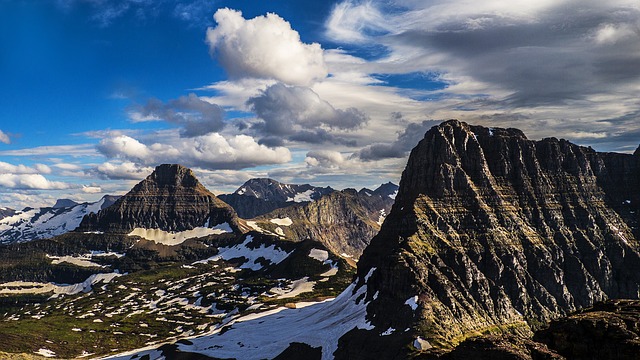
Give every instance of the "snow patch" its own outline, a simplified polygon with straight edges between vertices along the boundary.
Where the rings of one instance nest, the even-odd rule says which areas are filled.
[[[417,304],[418,298],[417,294],[416,296],[410,297],[410,298],[406,300],[404,304],[410,306],[413,311],[415,311],[418,307],[418,302]]]
[[[288,196],[287,201],[293,201],[298,203],[301,202],[312,202],[314,201],[311,196],[314,194],[314,190],[307,190],[307,191],[295,194],[293,198]]]
[[[249,234],[243,243],[227,248],[223,247],[219,249],[219,254],[208,259],[195,262],[191,265],[208,263],[210,261],[217,261],[221,259],[226,260],[237,258],[244,258],[248,260],[239,268],[250,269],[255,271],[262,269],[263,266],[260,262],[256,263],[257,259],[264,258],[273,264],[277,264],[283,260],[290,254],[285,251],[278,249],[273,244],[269,246],[265,246],[265,244],[261,244],[258,248],[252,249],[247,246],[253,241],[253,237]]]
[[[39,350],[34,353],[44,357],[55,357],[56,355],[56,353],[48,349],[44,348],[40,348]]]
[[[308,256],[318,261],[323,262],[327,261],[329,257],[329,253],[325,250],[323,250],[312,248]]]
[[[381,209],[380,212],[379,218],[377,222],[378,226],[379,224],[381,227],[386,217],[386,214],[385,209]]]
[[[193,345],[178,344],[180,351],[193,352],[217,358],[236,358],[241,354],[243,359],[249,360],[269,358],[273,358],[284,351],[292,341],[308,344],[313,347],[322,347],[322,360],[332,359],[338,345],[338,339],[347,332],[355,328],[367,330],[372,330],[373,326],[366,321],[366,302],[357,300],[366,292],[366,286],[361,286],[356,292],[355,284],[352,284],[334,300],[310,305],[301,308],[291,309],[280,308],[262,313],[249,315],[238,319],[227,324],[225,333],[221,333],[222,327],[217,328],[212,335],[189,339]]]
[[[51,292],[54,292],[53,298],[57,297],[61,294],[70,295],[74,295],[83,292],[87,292],[91,290],[92,286],[100,282],[108,283],[117,277],[122,276],[122,274],[116,273],[102,273],[100,274],[93,274],[82,283],[67,285],[62,285],[51,283],[25,282],[21,281],[17,281],[0,284],[0,294],[39,294]]]
[[[52,264],[55,265],[62,263],[67,263],[75,265],[82,267],[92,267],[105,268],[105,266],[96,263],[91,261],[92,254],[81,255],[79,256],[62,256],[60,257],[56,256],[52,256],[47,254],[46,257],[52,259]]]
[[[288,217],[284,218],[271,219],[270,222],[281,226],[291,226],[293,223],[293,221]]]
[[[398,190],[397,190],[393,193],[388,195],[389,197],[390,198],[395,200],[396,197],[398,193]]]
[[[169,232],[158,229],[154,229],[136,228],[127,235],[131,236],[138,236],[150,241],[156,242],[157,243],[171,246],[180,244],[189,239],[232,232],[232,231],[228,223],[224,223],[215,226],[214,228],[198,227],[193,229],[180,232]]]
[[[285,235],[283,229],[281,227],[277,227],[275,230],[275,233],[280,236],[284,237]]]
[[[391,327],[389,328],[380,335],[384,336],[387,336],[393,334],[395,331],[395,329]]]
[[[312,292],[316,282],[308,280],[308,276],[298,280],[293,281],[290,286],[286,288],[282,288],[276,287],[270,289],[269,292],[277,295],[276,299],[292,298],[297,296],[302,293],[307,292]]]
[[[431,348],[432,348],[432,346],[428,341],[421,338],[422,337],[418,337],[414,340],[413,345],[414,347],[419,350],[427,350]]]
[[[259,232],[264,233],[264,230],[259,226],[258,226],[256,221],[246,221],[246,224],[253,229]]]

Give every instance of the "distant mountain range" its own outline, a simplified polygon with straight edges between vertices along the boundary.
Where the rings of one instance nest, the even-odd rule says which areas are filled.
[[[62,200],[58,200],[53,207],[35,208],[26,208],[20,211],[16,211],[11,209],[0,210],[0,244],[6,244],[16,242],[24,242],[33,240],[50,238],[73,230],[79,225],[84,216],[92,212],[96,212],[113,204],[118,197],[106,195],[98,201],[93,203],[85,203],[79,204],[68,199]]]
[[[302,185],[288,184],[284,184],[272,179],[264,178],[258,178],[247,181],[232,194],[227,194],[219,195],[219,198],[233,207],[241,218],[249,219],[269,212],[276,209],[292,205],[297,203],[314,201],[336,190],[329,187],[317,187],[306,184]]]

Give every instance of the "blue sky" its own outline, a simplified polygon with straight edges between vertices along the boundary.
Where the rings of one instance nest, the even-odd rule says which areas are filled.
[[[408,152],[428,129],[442,120],[456,118],[479,125],[521,128],[532,140],[555,135],[605,151],[633,152],[640,142],[640,106],[636,98],[640,85],[640,5],[635,1],[533,1],[493,2],[396,0],[347,1],[51,0],[0,0],[0,206],[16,207],[52,205],[56,198],[66,197],[81,201],[95,200],[106,193],[123,193],[160,163],[179,162],[194,168],[204,183],[215,192],[229,192],[251,177],[268,176],[287,182],[306,182],[339,188],[371,186],[391,180],[397,182]]]

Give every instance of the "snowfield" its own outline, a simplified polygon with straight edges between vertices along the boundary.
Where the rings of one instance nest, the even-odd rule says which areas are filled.
[[[221,259],[226,260],[237,258],[244,258],[248,260],[239,268],[246,269],[250,269],[256,271],[261,269],[264,267],[258,260],[261,258],[266,260],[273,264],[277,264],[284,260],[289,254],[288,252],[276,248],[275,245],[266,246],[263,244],[253,250],[247,246],[254,240],[252,236],[248,235],[243,243],[227,248],[223,247],[219,248],[219,254],[207,259],[195,262],[192,265],[200,263],[206,263],[210,261],[216,261]]]
[[[105,198],[93,203],[80,204],[69,208],[44,208],[28,209],[25,211],[18,211],[15,215],[4,218],[0,220],[0,243],[8,243],[14,241],[23,242],[38,239],[50,238],[76,229],[84,216],[92,212],[97,213],[105,202]]]
[[[42,283],[17,281],[0,284],[0,294],[27,294],[25,293],[35,294],[53,292],[52,298],[55,298],[62,294],[67,295],[74,295],[83,292],[87,292],[91,290],[93,285],[101,282],[105,284],[122,275],[122,274],[114,272],[112,273],[106,273],[94,274],[81,283],[67,285],[63,285],[52,283]]]
[[[223,223],[215,226],[214,228],[202,227],[197,227],[193,229],[180,232],[169,232],[158,229],[154,229],[136,228],[127,235],[132,236],[138,236],[150,241],[156,242],[157,243],[171,246],[180,244],[189,239],[202,237],[210,235],[229,233],[233,231],[227,223]]]
[[[293,221],[288,217],[284,218],[271,219],[270,222],[281,226],[291,226],[293,223]]]
[[[189,339],[192,345],[178,344],[179,351],[196,353],[218,358],[234,358],[242,360],[255,360],[275,357],[284,351],[291,342],[305,343],[313,347],[322,347],[322,360],[333,359],[333,353],[337,350],[339,338],[354,328],[372,330],[373,326],[366,320],[366,305],[365,301],[366,285],[356,289],[354,282],[335,299],[306,306],[299,304],[296,309],[280,308],[256,314],[252,314],[230,321],[224,326],[216,328],[211,334]],[[130,359],[138,359],[145,355],[149,355],[151,359],[163,359],[164,355],[155,350],[150,349],[142,352],[134,352],[109,358],[121,360]],[[370,271],[368,277],[376,269]]]

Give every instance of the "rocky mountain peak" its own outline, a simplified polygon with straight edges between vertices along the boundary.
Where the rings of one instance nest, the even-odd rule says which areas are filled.
[[[120,198],[112,205],[102,210],[97,214],[92,214],[85,217],[79,227],[79,231],[129,232],[135,228],[158,229],[166,231],[182,231],[204,226],[214,226],[225,222],[237,231],[237,216],[231,207],[219,199],[199,182],[191,169],[175,164],[164,164],[156,167],[153,173],[136,185],[125,195]]]
[[[205,193],[209,192],[198,180],[192,170],[179,164],[163,164],[156,167],[154,171],[145,179],[134,187],[132,191],[156,191],[161,190],[175,191],[188,189]]]
[[[369,318],[379,330],[413,328],[413,338],[427,341],[428,346],[450,346],[476,332],[499,329],[525,334],[539,324],[610,298],[638,298],[640,294],[640,214],[640,162],[631,154],[602,153],[555,138],[531,141],[520,130],[480,127],[452,120],[432,128],[412,151],[402,177],[396,202],[378,234],[358,262],[358,273],[362,284],[369,273],[367,294],[378,294],[368,307]],[[389,341],[399,341],[398,337],[385,337]]]
[[[58,199],[54,205],[53,206],[54,209],[63,208],[67,208],[72,207],[78,205],[78,203],[70,199]]]

